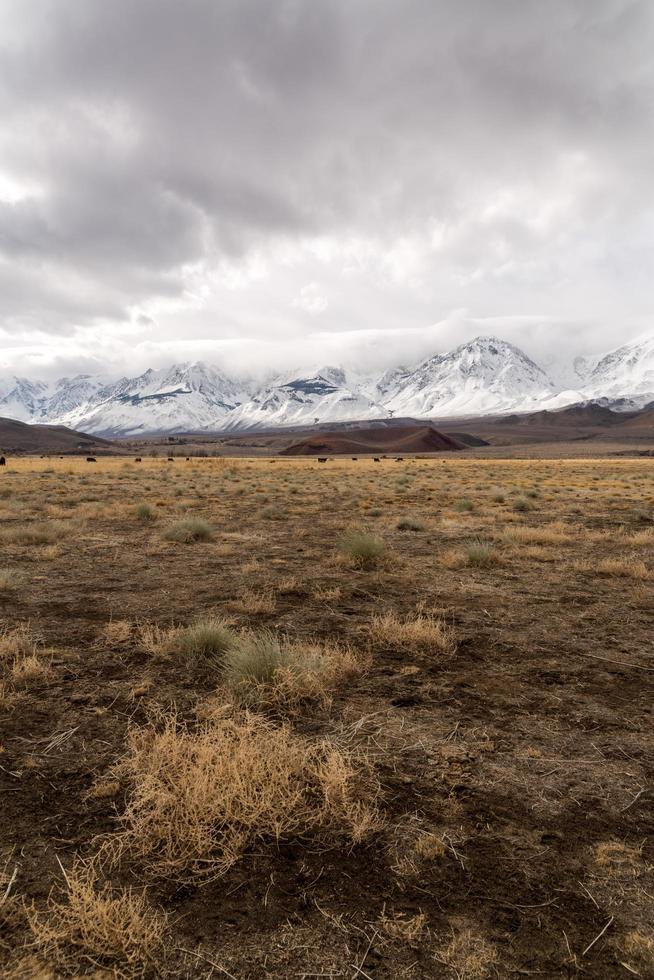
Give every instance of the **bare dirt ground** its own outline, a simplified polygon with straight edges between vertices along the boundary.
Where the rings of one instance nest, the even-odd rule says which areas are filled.
[[[93,976],[430,978],[654,976],[654,848],[652,843],[654,499],[652,462],[643,459],[515,460],[465,458],[461,455],[403,461],[225,460],[13,460],[0,474],[0,743],[0,974],[9,977]],[[302,699],[284,687],[245,708],[228,684],[220,657],[199,663],[181,655],[181,629],[218,616],[240,637],[269,630],[304,649],[347,650],[358,665]],[[203,849],[178,829],[193,824],[204,798],[250,770],[225,767],[253,724],[265,726],[246,763],[260,768],[250,809],[222,811],[221,840]],[[275,820],[262,801],[279,773],[267,768],[279,732],[297,763]],[[156,738],[172,730],[183,735],[191,787],[181,778]],[[190,518],[207,521],[203,540],[170,540],[170,528]],[[160,804],[147,810],[148,830],[140,839],[134,811],[154,784]],[[343,537],[362,528],[375,545],[366,556]],[[224,835],[231,835],[230,860],[217,865]]]

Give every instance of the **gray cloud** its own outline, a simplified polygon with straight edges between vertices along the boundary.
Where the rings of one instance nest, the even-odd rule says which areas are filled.
[[[0,329],[8,341],[5,360],[29,357],[36,344],[56,349],[59,336],[70,339],[69,359],[96,353],[99,335],[114,359],[131,362],[135,346],[155,364],[184,346],[247,362],[284,360],[289,347],[307,359],[378,356],[378,338],[386,337],[389,357],[399,335],[416,355],[428,344],[461,339],[490,317],[533,349],[601,349],[643,329],[651,312],[654,144],[652,137],[654,9],[647,0],[405,0],[222,0],[71,0],[0,0]]]

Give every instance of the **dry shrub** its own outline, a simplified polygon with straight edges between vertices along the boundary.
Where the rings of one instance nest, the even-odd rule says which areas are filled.
[[[101,779],[93,785],[86,795],[86,799],[109,799],[118,795],[121,789],[120,781],[116,779]]]
[[[645,546],[654,546],[654,528],[647,528],[628,536],[627,541],[630,545],[638,547]]]
[[[313,593],[313,597],[316,601],[329,603],[339,601],[342,596],[342,590],[339,586],[331,587],[317,586]]]
[[[433,650],[452,655],[457,648],[453,630],[441,619],[432,615],[422,613],[406,617],[402,619],[393,613],[389,613],[373,616],[370,632],[373,643],[380,646],[391,646],[409,650]]]
[[[436,961],[448,967],[457,980],[482,980],[491,975],[498,958],[497,951],[477,929],[464,923],[456,923],[450,942],[440,948],[435,957]]]
[[[380,824],[377,802],[379,787],[364,759],[325,741],[314,744],[293,733],[287,726],[275,727],[262,717],[246,713],[220,717],[192,732],[180,725],[174,715],[164,719],[161,727],[131,728],[127,754],[116,770],[116,776],[131,787],[121,834],[107,839],[105,850],[116,859],[123,854],[140,861],[154,873],[178,881],[220,877],[253,845],[315,837],[332,846],[357,843],[369,837]]]
[[[167,540],[186,544],[200,541],[205,542],[213,540],[214,533],[212,527],[206,520],[196,517],[189,517],[177,521],[171,524],[165,531],[163,536]]]
[[[385,542],[374,534],[367,531],[351,531],[344,535],[339,544],[340,550],[345,557],[355,568],[368,569],[376,566],[385,551]]]
[[[595,846],[595,861],[608,876],[619,878],[634,878],[640,876],[645,867],[642,855],[642,847],[637,847],[618,841],[607,841]]]
[[[483,540],[476,539],[467,543],[464,548],[466,563],[471,566],[481,568],[487,568],[499,562],[499,559],[491,543]]]
[[[588,571],[595,571],[598,575],[610,577],[620,577],[629,578],[637,580],[646,580],[649,576],[649,572],[647,567],[643,561],[635,558],[608,558],[589,565]]]
[[[461,550],[454,548],[450,548],[443,552],[440,559],[442,564],[447,568],[452,570],[456,570],[460,569],[466,565],[466,556]]]
[[[244,633],[225,655],[223,662],[223,677],[228,688],[236,700],[242,705],[284,709],[288,712],[298,709],[302,704],[313,701],[327,704],[330,693],[341,684],[360,674],[363,666],[349,649],[313,644],[294,643],[269,631],[255,633]]]
[[[380,929],[388,938],[404,942],[412,946],[417,944],[428,933],[427,922],[427,917],[423,912],[414,915],[398,913],[387,915],[385,908],[378,921]]]
[[[144,623],[139,626],[138,633],[140,645],[147,652],[155,656],[162,656],[169,652],[174,638],[179,630],[175,627],[164,628],[152,623]]]
[[[51,660],[39,651],[37,642],[28,625],[22,624],[18,627],[0,634],[0,665],[7,681],[16,688],[21,687],[29,687],[44,682],[52,674]]]
[[[69,536],[80,529],[82,523],[77,519],[69,520],[55,520],[39,523],[28,524],[19,526],[7,527],[0,532],[0,539],[8,544],[29,545],[49,545]]]
[[[104,639],[109,643],[113,645],[118,645],[123,644],[129,641],[131,637],[132,627],[130,622],[117,620],[118,621],[111,621],[104,626],[103,633]]]
[[[536,528],[523,525],[517,525],[504,529],[499,536],[506,544],[565,545],[572,543],[573,537],[570,528],[562,522],[554,522],[545,526]]]
[[[52,668],[50,663],[35,653],[28,656],[17,657],[13,662],[9,671],[9,679],[16,688],[22,687],[27,688],[43,683],[49,679],[52,673]]]
[[[249,615],[266,614],[273,614],[276,609],[276,599],[275,595],[271,590],[258,592],[246,588],[238,599],[232,601],[231,608],[237,612]]]
[[[167,917],[163,911],[153,909],[142,896],[126,889],[115,890],[107,883],[99,884],[93,871],[79,861],[65,874],[66,890],[61,900],[51,893],[45,912],[41,913],[32,908],[28,910],[29,922],[35,945],[46,960],[51,960],[69,971],[76,965],[111,968],[117,977],[139,977],[155,971],[165,947]]]
[[[410,817],[399,819],[387,834],[387,850],[392,871],[401,878],[417,878],[423,874],[425,866],[445,859],[448,849],[443,840],[433,832],[426,831],[417,818]]]
[[[3,973],[3,980],[56,980],[55,968],[34,955],[28,954],[6,967]]]

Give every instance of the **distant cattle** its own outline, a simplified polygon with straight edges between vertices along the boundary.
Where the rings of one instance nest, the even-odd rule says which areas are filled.
[[[404,457],[397,457],[396,456],[395,461],[404,461]]]
[[[167,460],[169,462],[174,462],[174,457],[168,457]]]
[[[4,456],[0,456],[0,466],[5,466],[6,464],[6,460]]]
[[[380,458],[378,457],[374,457],[374,462],[378,463],[380,462]]]
[[[142,462],[142,458],[140,457],[136,457],[135,460],[136,463],[140,463]]]
[[[186,459],[186,461],[190,461],[190,457],[187,456]]]
[[[325,463],[327,462],[327,458],[325,457],[318,457],[318,462],[321,463]]]
[[[95,457],[90,456],[85,458],[88,463],[93,463],[97,462],[97,459]]]
[[[352,457],[351,459],[352,461],[356,461],[359,459],[356,457]]]

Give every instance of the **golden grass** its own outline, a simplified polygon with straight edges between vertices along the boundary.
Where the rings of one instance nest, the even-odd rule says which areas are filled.
[[[452,937],[449,942],[440,947],[435,956],[437,962],[449,968],[456,980],[483,980],[495,973],[495,965],[498,959],[497,951],[476,927],[458,922],[452,932]]]
[[[33,687],[48,680],[52,672],[51,659],[46,653],[39,650],[38,644],[28,625],[24,624],[0,634],[0,670],[2,671],[4,688],[4,700],[10,699],[11,686],[15,689]]]
[[[143,863],[151,873],[179,881],[217,877],[224,874],[252,846],[305,838],[319,838],[325,845],[346,846],[364,841],[379,827],[378,784],[364,760],[328,742],[310,743],[285,726],[275,727],[259,716],[246,713],[218,719],[194,732],[179,724],[175,717],[167,717],[159,729],[151,726],[131,729],[127,754],[116,770],[116,776],[130,787],[121,834],[107,842],[109,851]]]
[[[607,577],[627,578],[642,581],[650,578],[650,572],[644,561],[632,557],[616,558],[602,558],[595,562],[581,563],[579,567],[584,573]]]
[[[106,624],[102,631],[104,639],[111,645],[119,645],[127,643],[131,639],[132,633],[132,626],[130,622],[120,620],[112,621]]]
[[[155,971],[165,948],[168,919],[163,911],[151,907],[143,896],[126,889],[114,889],[107,883],[99,884],[91,867],[78,862],[65,875],[65,892],[60,898],[51,893],[44,913],[28,908],[29,923],[34,946],[46,961],[52,961],[68,972],[77,967],[109,968],[117,977],[141,977]]]
[[[401,617],[391,612],[382,614],[373,616],[370,628],[371,639],[374,645],[397,647],[408,650],[429,650],[452,655],[456,650],[455,631],[440,618],[429,614],[422,613]]]
[[[383,934],[390,939],[403,942],[411,946],[417,945],[420,941],[425,939],[428,932],[427,923],[427,916],[423,913],[418,913],[414,915],[398,913],[387,914],[385,908],[378,920],[379,927]]]
[[[508,544],[525,545],[554,545],[559,546],[571,544],[574,539],[572,531],[564,522],[555,522],[541,527],[534,527],[516,524],[505,528],[497,535],[500,540]]]
[[[350,649],[333,646],[292,642],[287,637],[275,635],[269,631],[243,633],[224,654],[222,670],[224,682],[238,703],[252,707],[259,707],[293,713],[309,702],[328,704],[330,695],[336,688],[360,675],[364,667],[363,658],[356,658]]]

